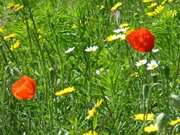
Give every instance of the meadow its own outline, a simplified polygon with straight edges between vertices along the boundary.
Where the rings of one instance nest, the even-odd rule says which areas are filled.
[[[180,135],[180,5],[180,0],[13,0],[0,0],[0,135],[151,135]]]

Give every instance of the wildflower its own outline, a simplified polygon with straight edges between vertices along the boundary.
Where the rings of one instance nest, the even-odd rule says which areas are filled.
[[[106,38],[106,41],[110,42],[116,40],[120,39],[123,40],[125,39],[125,34],[113,34],[115,35],[111,35]]]
[[[122,4],[123,3],[119,2],[115,4],[111,9],[112,12],[116,11]]]
[[[125,28],[129,26],[129,24],[127,23],[122,23],[122,25],[121,23],[119,27],[121,28]]]
[[[132,48],[133,48],[138,51],[141,52],[149,52],[153,49],[154,45],[155,39],[154,35],[147,29],[145,28],[140,28],[132,31],[128,34],[127,35],[127,39]]]
[[[70,52],[74,51],[75,47],[74,47],[67,49],[65,52],[65,54],[72,53]]]
[[[96,107],[91,108],[93,109],[88,110],[88,113],[86,114],[88,114],[86,118],[86,119],[90,119],[95,116],[96,112],[97,112]]]
[[[20,41],[18,40],[14,43],[16,44],[11,45],[10,50],[13,51],[18,48],[20,47]]]
[[[177,120],[171,120],[169,124],[172,126],[174,126],[178,124],[180,124],[180,118],[175,119]]]
[[[23,76],[12,85],[12,93],[17,99],[21,99],[25,100],[32,99],[34,97],[36,89],[36,81],[29,77],[24,75],[25,76]]]
[[[154,60],[151,60],[150,63],[147,64],[147,70],[153,70],[158,67],[158,63]]]
[[[91,46],[89,47],[88,47],[84,50],[87,52],[95,52],[98,48],[98,46]]]
[[[161,13],[164,8],[164,6],[160,5],[159,6],[158,5],[154,11],[157,15],[158,14]]]
[[[134,115],[134,119],[137,120],[144,121],[145,120],[150,121],[154,120],[154,116],[155,118],[154,114],[150,113],[148,114],[138,114]]]
[[[156,15],[155,12],[147,12],[146,15],[151,17]]]
[[[143,0],[143,3],[149,3],[155,1],[153,0]]]
[[[138,61],[138,63],[137,61],[135,65],[138,67],[139,67],[146,64],[147,62],[147,60],[145,59],[141,60]]]
[[[147,7],[150,8],[154,8],[154,7],[158,5],[156,4],[158,3],[154,2],[152,3]]]
[[[159,49],[152,49],[152,52],[155,53],[159,52]]]
[[[103,99],[100,99],[99,101],[98,99],[95,105],[95,108],[99,108],[102,104],[103,103]]]
[[[87,132],[82,135],[98,135],[97,132],[91,130]]]
[[[7,8],[12,10],[16,12],[22,9],[23,7],[24,9],[24,6],[19,4],[9,3],[11,4],[8,4]]]
[[[73,87],[67,87],[69,88],[65,88],[64,90],[59,91],[54,94],[57,96],[66,96],[75,91],[75,88]]]
[[[16,34],[15,33],[11,33],[13,34],[10,34],[6,36],[4,36],[4,40],[8,40],[14,38],[16,38]]]
[[[4,28],[0,26],[0,33],[4,32]]]
[[[151,124],[151,125],[144,128],[144,131],[148,133],[150,133],[158,131],[158,126],[154,125]]]

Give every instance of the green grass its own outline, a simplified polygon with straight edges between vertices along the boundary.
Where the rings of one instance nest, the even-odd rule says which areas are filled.
[[[101,135],[145,135],[143,129],[145,125],[149,125],[148,122],[139,122],[134,120],[133,117],[136,113],[152,112],[156,115],[163,112],[170,118],[174,119],[179,116],[179,110],[176,110],[170,101],[170,94],[180,95],[180,14],[179,1],[175,0],[171,3],[166,5],[164,10],[158,16],[150,17],[146,16],[147,6],[140,0],[122,0],[120,23],[127,22],[131,28],[142,27],[146,27],[152,31],[156,38],[155,48],[161,50],[157,53],[140,53],[131,48],[126,41],[118,41],[109,42],[103,41],[119,26],[111,14],[111,6],[120,1],[114,0],[86,0],[14,0],[15,3],[20,3],[24,5],[24,10],[17,12],[11,12],[6,8],[10,0],[0,0],[0,25],[4,26],[5,32],[0,33],[0,63],[0,135],[20,135],[24,134],[29,135],[65,135],[67,131],[71,135],[80,135],[89,130],[94,130]],[[11,85],[23,75],[28,75],[37,81],[37,89],[36,96],[31,100],[26,101],[22,100],[18,100],[11,94]],[[136,61],[147,58],[149,61],[153,59],[160,61],[159,67],[153,71],[147,71],[145,66],[138,68],[135,65]],[[5,41],[2,37],[10,33],[16,33],[22,45],[14,51],[10,51],[11,41]],[[99,108],[95,117],[91,120],[86,119],[88,109],[93,107],[98,99],[104,99],[103,105]],[[55,92],[70,86],[74,86],[77,91],[65,97],[59,97],[55,96]],[[145,105],[143,98],[143,88],[147,86],[150,91],[147,105]],[[88,53],[83,50],[90,45],[96,45],[99,47],[97,51],[92,53]],[[173,127],[169,127],[164,130],[154,134],[168,135],[172,135]],[[170,10],[177,10],[177,15],[174,17],[168,17],[166,13]],[[71,47],[75,47],[75,50],[69,54],[65,54],[65,50]],[[131,74],[138,71],[139,77],[132,77]],[[177,125],[175,132],[179,135],[180,129]],[[97,69],[101,69],[100,75],[95,74]],[[104,9],[100,10],[98,6],[104,5]]]

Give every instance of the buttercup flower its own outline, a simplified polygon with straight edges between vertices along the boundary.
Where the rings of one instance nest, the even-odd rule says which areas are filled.
[[[174,120],[171,120],[169,124],[172,126],[174,126],[178,124],[180,124],[180,118],[178,118]]]
[[[122,4],[123,3],[119,2],[115,4],[111,9],[112,12],[116,11]]]
[[[87,52],[95,52],[98,48],[98,46],[91,46],[89,47],[88,47],[84,50]]]
[[[138,51],[141,52],[149,52],[153,49],[154,45],[155,39],[154,35],[147,29],[145,28],[141,28],[137,29],[133,31],[132,31],[128,34],[127,35],[127,39],[132,48],[133,48]]]
[[[137,120],[144,121],[145,120],[150,121],[154,120],[155,116],[154,114],[150,113],[148,114],[138,114],[134,115],[134,119]]]
[[[54,94],[57,96],[66,96],[75,91],[75,88],[73,87],[67,87],[69,88],[65,88],[64,90],[59,91]]]
[[[158,63],[154,60],[151,60],[151,62],[147,64],[147,70],[153,70],[158,67]]]
[[[137,61],[135,65],[138,67],[139,67],[146,64],[147,62],[147,60],[145,59],[141,60],[138,61],[138,63]]]
[[[16,44],[11,45],[10,50],[13,51],[18,48],[20,47],[20,41],[18,40],[14,43]]]
[[[70,53],[74,51],[75,47],[73,47],[68,49],[65,51],[65,55],[66,54]]]
[[[35,94],[36,90],[36,81],[29,77],[24,75],[25,76],[23,76],[12,85],[12,94],[18,99],[28,100],[33,98]]]
[[[158,126],[156,125],[151,125],[144,128],[144,130],[145,132],[150,133],[158,131]]]
[[[82,135],[98,135],[97,132],[91,130],[87,132]]]
[[[8,40],[11,39],[16,38],[16,34],[15,33],[11,33],[13,34],[10,34],[6,36],[4,36],[4,40]]]

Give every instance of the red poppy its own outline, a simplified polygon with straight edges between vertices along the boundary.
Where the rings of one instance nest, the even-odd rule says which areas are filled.
[[[140,52],[149,52],[153,49],[154,45],[155,39],[154,35],[147,29],[145,28],[140,28],[138,29],[137,29],[131,32],[127,35],[127,39],[130,45],[135,49]]]
[[[32,99],[35,94],[36,88],[36,81],[29,77],[24,75],[25,76],[23,76],[12,85],[12,92],[14,96],[18,99],[22,99],[27,100],[25,99],[29,100],[27,99]]]

